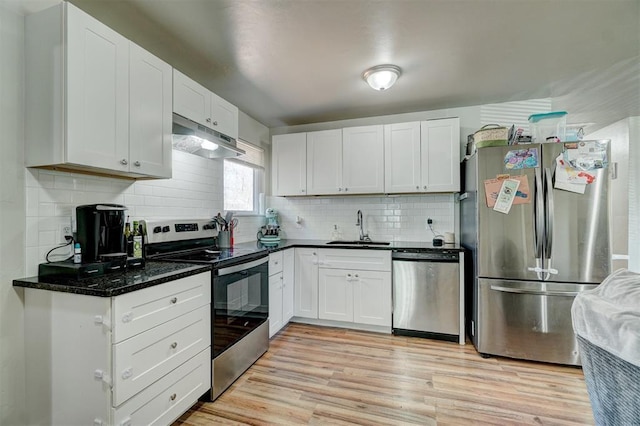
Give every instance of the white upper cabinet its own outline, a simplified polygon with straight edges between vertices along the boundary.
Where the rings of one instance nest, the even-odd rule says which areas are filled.
[[[384,127],[385,167],[385,192],[390,193],[399,193],[416,192],[420,191],[421,185],[420,132],[420,122],[410,122],[408,123],[402,123],[386,125]]]
[[[384,192],[384,160],[383,129],[382,125],[367,126],[346,128],[342,129],[343,141],[343,164],[342,181],[343,191],[349,194],[378,193]]]
[[[135,44],[130,43],[130,91],[129,104],[130,108],[129,147],[130,169],[146,175],[166,177],[171,177],[172,155],[172,67],[166,63]]]
[[[64,2],[56,6],[26,17],[26,107],[27,115],[25,161],[28,167],[52,167],[84,172],[117,175],[139,178],[150,177],[171,177],[171,67],[71,4]]]
[[[307,195],[348,194],[382,193],[384,189],[383,168],[384,151],[383,146],[383,126],[378,125],[312,132],[307,133]]]
[[[421,149],[422,177],[421,182],[424,189],[429,192],[458,192],[460,188],[460,128],[459,117],[446,119],[425,121],[421,122]]]
[[[460,149],[459,131],[459,118],[449,118],[445,119],[385,125],[385,193],[445,192],[459,192]]]
[[[307,133],[295,133],[297,134],[275,135],[272,139],[272,191],[274,196],[283,196],[306,195],[307,187],[307,161],[306,146]]]
[[[233,138],[238,138],[238,108],[196,82],[177,70],[173,69],[173,111],[182,116]]]
[[[313,195],[334,194],[341,193],[342,189],[342,132],[340,129],[334,130],[307,132],[307,195]]]
[[[171,117],[166,108],[172,101],[171,80],[167,81],[172,68],[70,3],[63,2],[58,5],[26,17],[26,109],[27,115],[25,160],[28,167],[53,167],[88,172],[136,177],[171,177],[171,151],[167,149],[171,132]],[[131,146],[131,135],[136,138]]]

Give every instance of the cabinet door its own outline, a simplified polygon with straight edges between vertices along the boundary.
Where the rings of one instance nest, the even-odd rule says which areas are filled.
[[[211,127],[211,99],[212,93],[207,89],[174,68],[173,73],[173,112],[208,127]]]
[[[391,272],[359,271],[352,271],[353,275],[353,296],[354,310],[353,321],[356,323],[392,327],[391,317],[392,297],[391,276]]]
[[[332,130],[312,132],[307,132],[307,193],[310,195],[343,194],[342,177],[342,132],[339,130]]]
[[[211,111],[212,109],[211,117],[211,121],[208,126],[222,133],[235,139],[238,139],[238,108],[224,99],[212,92]]]
[[[343,189],[347,194],[376,193],[384,193],[384,160],[383,125],[370,126],[356,127],[343,129],[343,152],[342,173]]]
[[[428,192],[457,192],[460,188],[460,132],[459,117],[439,120],[423,121],[421,125],[421,150],[422,178],[421,187]]]
[[[282,272],[269,276],[269,337],[271,337],[277,333],[283,326],[283,315],[282,310],[283,304],[283,300],[282,296],[283,292],[283,275]]]
[[[352,284],[354,273],[350,270],[320,268],[318,274],[318,295],[319,299],[318,318],[323,319],[352,322],[354,317],[353,304],[353,288]]]
[[[385,193],[400,193],[417,192],[421,191],[420,183],[421,173],[420,146],[420,122],[403,123],[384,125],[385,177]]]
[[[306,133],[296,133],[298,134],[277,135],[272,137],[272,191],[275,196],[300,195],[306,195],[306,178],[307,174],[306,169]]]
[[[318,257],[316,249],[299,249],[295,248],[295,277],[294,300],[294,312],[295,316],[318,319]]]
[[[114,31],[77,8],[69,5],[67,11],[66,39],[67,43],[66,56],[66,109],[67,113],[66,122],[66,161],[70,163],[123,171],[129,171],[129,41]]]
[[[295,260],[294,249],[289,249],[284,251],[283,256],[283,269],[282,273],[283,279],[283,293],[282,298],[283,326],[287,324],[294,315],[294,291],[295,269]]]
[[[172,67],[168,64],[133,43],[130,43],[130,103],[129,154],[130,162],[129,166],[131,171],[151,176],[171,178],[172,161]]]

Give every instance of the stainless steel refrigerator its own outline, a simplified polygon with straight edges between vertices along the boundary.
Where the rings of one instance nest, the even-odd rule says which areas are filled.
[[[472,296],[467,305],[468,333],[479,353],[563,364],[580,365],[577,342],[572,329],[570,309],[577,292],[596,287],[611,272],[610,212],[610,141],[604,140],[506,146],[482,148],[464,162],[464,190],[461,194],[461,243],[472,253],[466,269],[467,294]],[[496,199],[508,192],[502,185],[504,178],[519,182],[518,188],[508,213],[495,210]]]

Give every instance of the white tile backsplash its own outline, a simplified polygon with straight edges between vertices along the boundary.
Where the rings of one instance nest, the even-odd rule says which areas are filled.
[[[426,224],[427,217],[433,219],[433,229],[439,234],[446,232],[455,232],[454,217],[455,200],[453,194],[439,194],[419,195],[398,196],[367,196],[299,198],[267,197],[266,205],[278,211],[284,237],[295,239],[330,239],[336,224],[344,239],[357,239],[359,235],[356,219],[357,210],[362,210],[365,231],[372,240],[398,241],[431,241],[434,235]],[[295,222],[300,217],[300,224]]]

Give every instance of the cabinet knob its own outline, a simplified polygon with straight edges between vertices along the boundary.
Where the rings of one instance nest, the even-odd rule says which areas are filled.
[[[303,193],[306,191],[303,189],[301,189],[301,192]]]
[[[342,192],[342,188],[338,188],[339,193],[341,190]]]
[[[217,120],[216,122],[215,120],[212,124],[215,126],[219,125],[218,124]]]
[[[175,400],[177,396],[175,392],[174,394],[173,394],[170,396],[170,400],[173,401]]]
[[[358,274],[355,274],[355,277],[358,278]]]
[[[134,164],[134,166],[138,167],[142,166],[141,165],[140,161],[135,161]]]
[[[177,345],[177,342],[174,342],[170,345],[172,349],[176,349]]]
[[[351,274],[349,273],[348,272],[347,277],[351,277]]]
[[[348,191],[348,188],[345,187],[344,190],[345,192]]]
[[[427,188],[426,184],[423,188],[424,188],[425,191]]]
[[[416,186],[416,189],[418,190],[421,188],[418,186]]]
[[[173,297],[170,301],[172,304],[176,304],[177,302],[177,297]]]
[[[278,263],[278,261],[274,261],[274,264],[277,265]]]
[[[314,252],[311,254],[315,256],[316,254],[316,252]]]
[[[211,118],[207,118],[206,121],[206,122],[210,123],[211,122]]]
[[[125,159],[123,159],[119,162],[123,165],[127,165],[128,163],[129,162]]]

